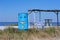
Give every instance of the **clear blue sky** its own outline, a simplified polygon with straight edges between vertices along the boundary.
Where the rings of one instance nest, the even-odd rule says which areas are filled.
[[[0,22],[14,22],[18,21],[17,18],[18,20],[17,16],[18,18],[18,13],[23,12],[27,12],[28,9],[32,9],[36,8],[41,9],[60,9],[60,0],[0,0]],[[54,16],[52,16],[54,19],[55,20]],[[48,15],[48,14],[47,13],[47,15]],[[46,16],[46,15],[45,14],[45,16]],[[60,16],[60,15],[59,14],[59,16]]]

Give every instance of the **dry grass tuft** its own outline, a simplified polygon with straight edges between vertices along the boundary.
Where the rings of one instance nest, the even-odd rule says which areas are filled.
[[[42,38],[48,38],[55,37],[59,36],[60,38],[60,30],[53,27],[49,28],[47,28],[44,30],[39,29],[41,30],[34,29],[36,28],[25,30],[20,30],[12,28],[9,28],[4,30],[0,30],[0,40],[34,40],[34,38],[39,38],[37,39]]]

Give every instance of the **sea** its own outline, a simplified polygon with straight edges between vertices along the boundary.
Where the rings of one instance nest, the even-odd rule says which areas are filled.
[[[0,26],[5,26],[14,24],[12,25],[17,24],[18,24],[18,22],[0,22]]]
[[[13,24],[13,25],[17,24],[18,26],[18,22],[0,22],[0,26],[5,26]],[[57,26],[57,22],[52,22],[52,24],[51,22],[52,26]],[[33,22],[28,23],[31,25],[33,25]],[[59,21],[59,25],[60,27],[60,23]]]

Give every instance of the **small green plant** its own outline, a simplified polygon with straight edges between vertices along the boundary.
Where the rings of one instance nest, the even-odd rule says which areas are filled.
[[[0,35],[4,33],[2,32],[4,31],[0,30]]]
[[[54,27],[50,27],[52,28],[47,28],[46,27],[45,32],[49,34],[54,33],[56,32],[54,31],[56,31]]]

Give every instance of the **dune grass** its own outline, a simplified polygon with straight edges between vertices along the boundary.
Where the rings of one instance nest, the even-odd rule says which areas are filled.
[[[2,39],[5,40],[3,39],[9,40],[7,39],[14,40],[26,40],[31,38],[32,36],[40,38],[53,37],[60,36],[60,30],[56,29],[53,27],[49,28],[47,28],[43,30],[42,29],[38,30],[34,28],[32,29],[25,30],[21,30],[14,28],[9,28],[4,30],[0,30],[0,40]]]

